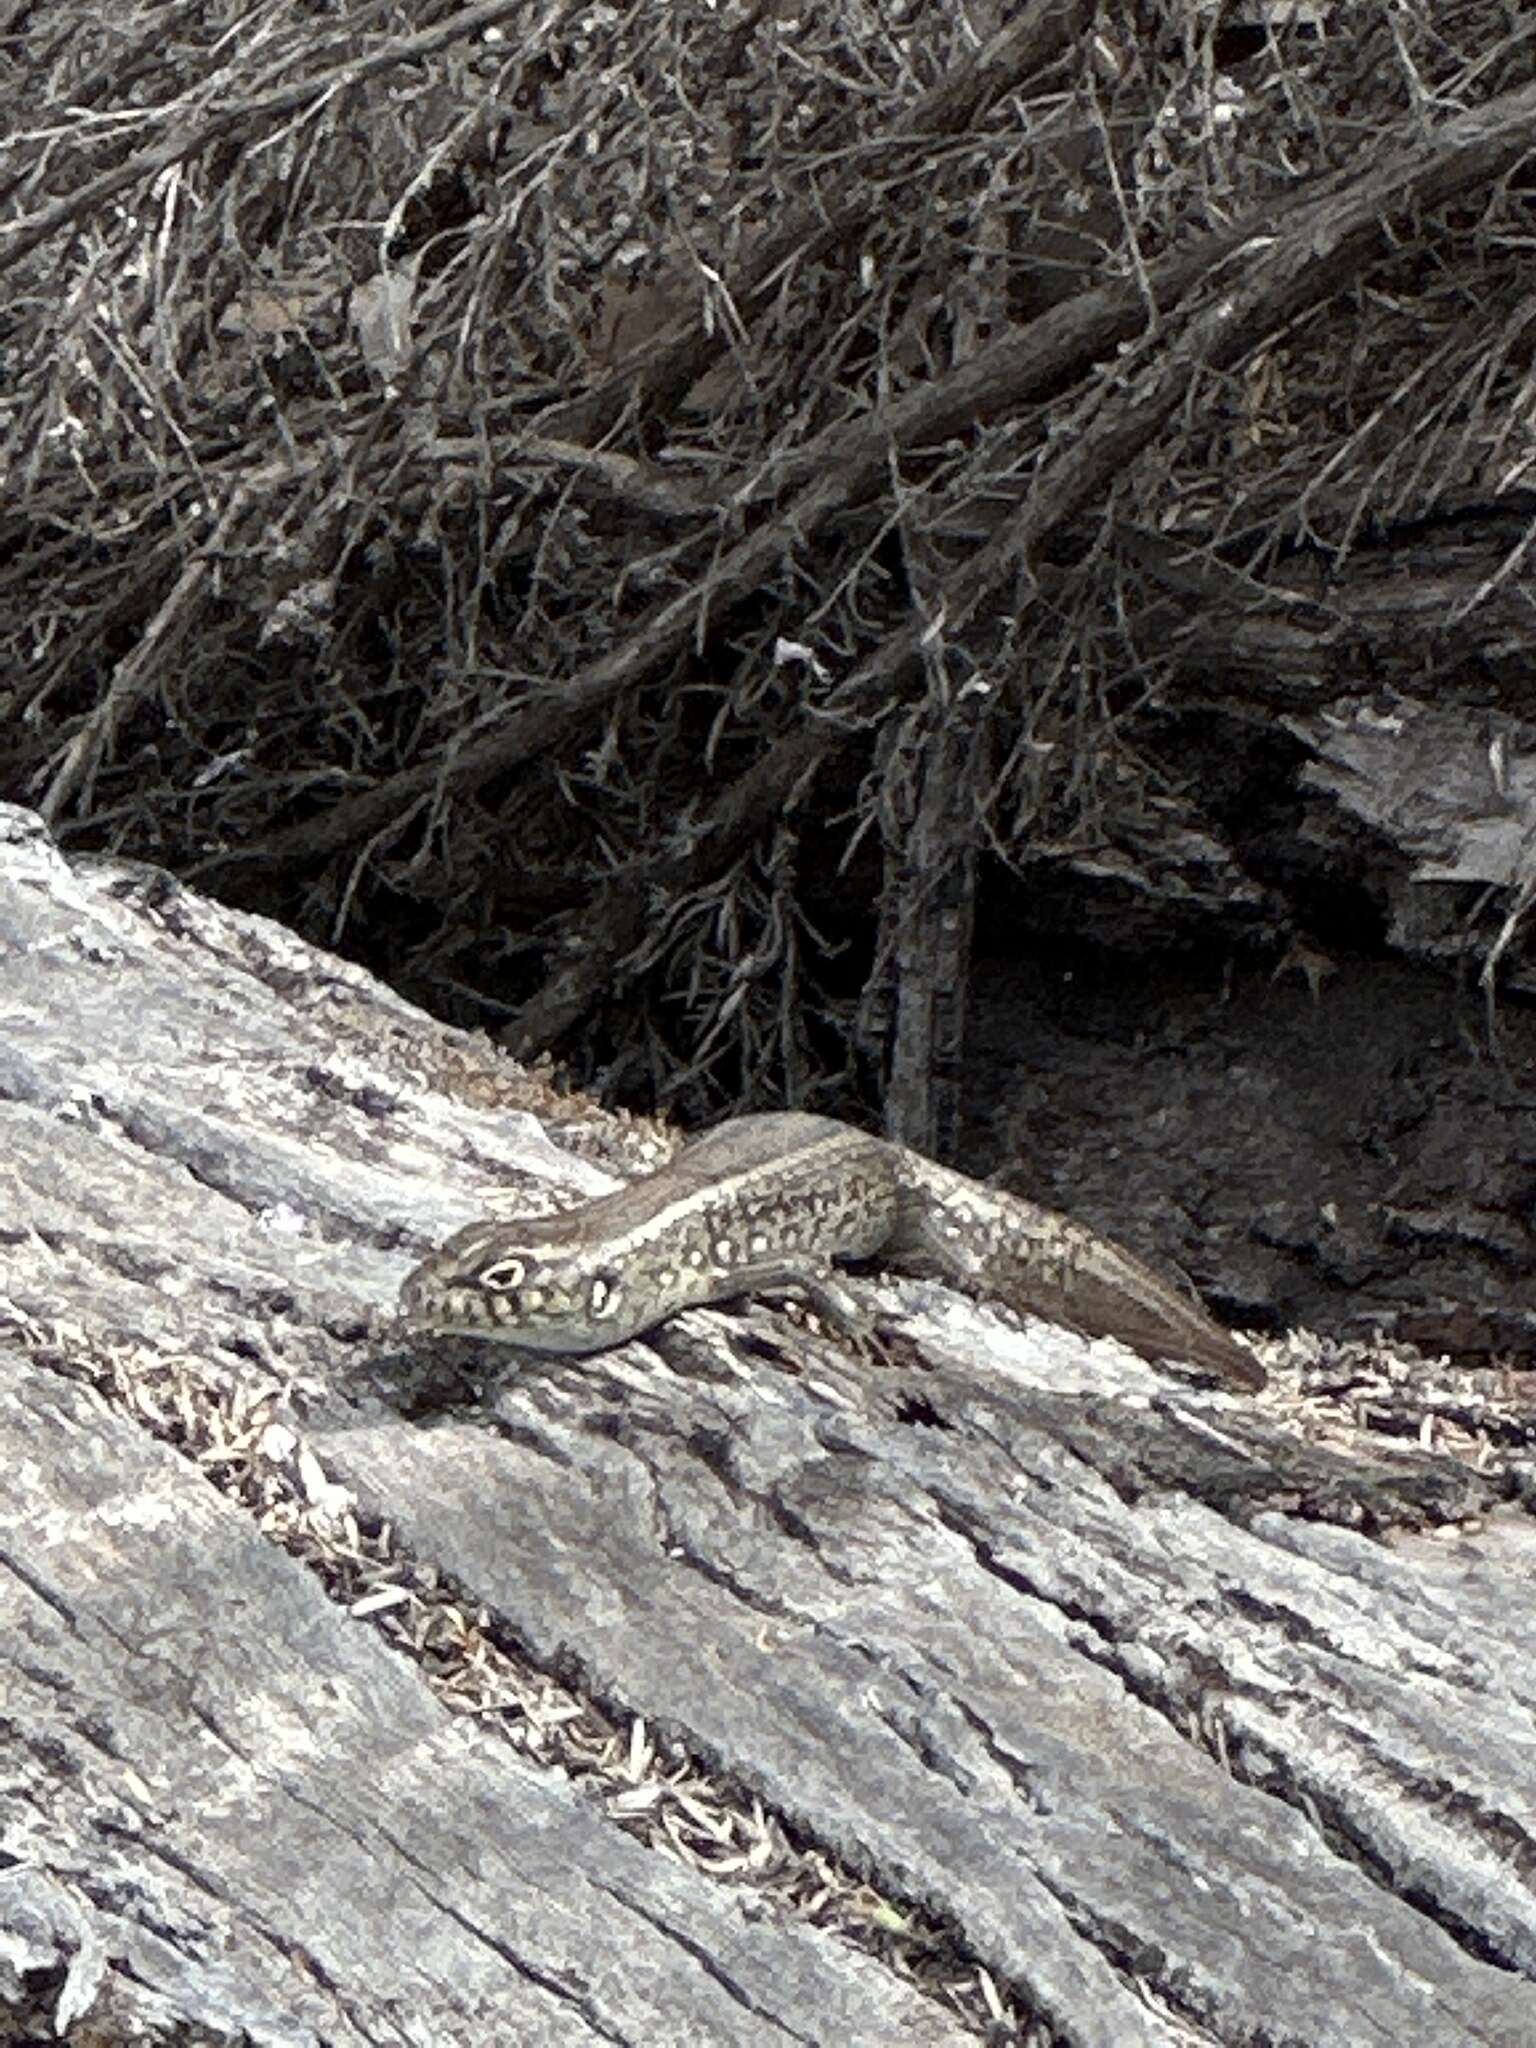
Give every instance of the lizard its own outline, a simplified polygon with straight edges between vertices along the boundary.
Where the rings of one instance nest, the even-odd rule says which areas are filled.
[[[1090,1335],[1113,1335],[1146,1358],[1190,1362],[1253,1392],[1267,1384],[1263,1366],[1199,1306],[1124,1248],[1058,1212],[977,1182],[907,1147],[827,1117],[792,1110],[731,1118],[694,1141],[657,1172],[568,1211],[535,1219],[476,1222],[455,1234],[407,1275],[400,1292],[400,1325],[410,1335],[468,1334],[546,1353],[589,1355],[629,1340],[684,1309],[760,1292],[803,1294],[837,1328],[860,1335],[865,1321],[837,1280],[833,1260],[869,1258],[943,1279]]]

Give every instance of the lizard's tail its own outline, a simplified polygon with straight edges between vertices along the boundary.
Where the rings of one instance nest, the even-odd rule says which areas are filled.
[[[980,1185],[912,1153],[903,1162],[903,1214],[893,1249],[1021,1309],[1094,1336],[1113,1336],[1149,1360],[1183,1360],[1213,1372],[1248,1391],[1262,1391],[1268,1380],[1262,1365],[1200,1306],[1121,1246],[1061,1214],[1000,1190]]]

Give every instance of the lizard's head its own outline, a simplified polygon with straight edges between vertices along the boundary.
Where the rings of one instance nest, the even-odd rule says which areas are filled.
[[[479,1222],[457,1233],[412,1271],[400,1290],[400,1322],[408,1334],[468,1334],[546,1352],[584,1354],[621,1342],[639,1326],[626,1312],[623,1276],[570,1219],[554,1216],[511,1223]]]

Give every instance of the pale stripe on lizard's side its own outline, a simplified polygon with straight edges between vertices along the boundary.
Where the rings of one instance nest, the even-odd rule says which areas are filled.
[[[799,1291],[843,1328],[858,1321],[832,1265],[837,1258],[871,1258],[940,1276],[969,1290],[1093,1335],[1113,1335],[1144,1356],[1191,1362],[1254,1391],[1266,1384],[1261,1365],[1199,1306],[1122,1248],[1060,1214],[979,1184],[912,1151],[828,1118],[788,1111],[733,1119],[704,1135],[655,1174],[562,1214],[520,1221],[477,1223],[456,1234],[409,1275],[400,1292],[403,1322],[412,1332],[472,1334],[547,1352],[589,1354],[622,1342],[684,1309],[756,1292]]]

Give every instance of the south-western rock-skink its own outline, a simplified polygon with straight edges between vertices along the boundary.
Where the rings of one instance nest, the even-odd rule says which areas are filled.
[[[904,1147],[828,1118],[793,1112],[745,1116],[714,1128],[653,1175],[564,1213],[529,1220],[480,1222],[458,1232],[410,1274],[401,1289],[402,1322],[411,1333],[467,1333],[545,1352],[587,1354],[611,1347],[690,1307],[759,1292],[801,1292],[841,1327],[851,1322],[849,1300],[835,1282],[835,1258],[870,1258],[927,1273],[1090,1335],[1112,1335],[1145,1356],[1191,1362],[1252,1391],[1266,1384],[1260,1363],[1197,1305],[1121,1247],[1056,1212],[981,1185]]]

